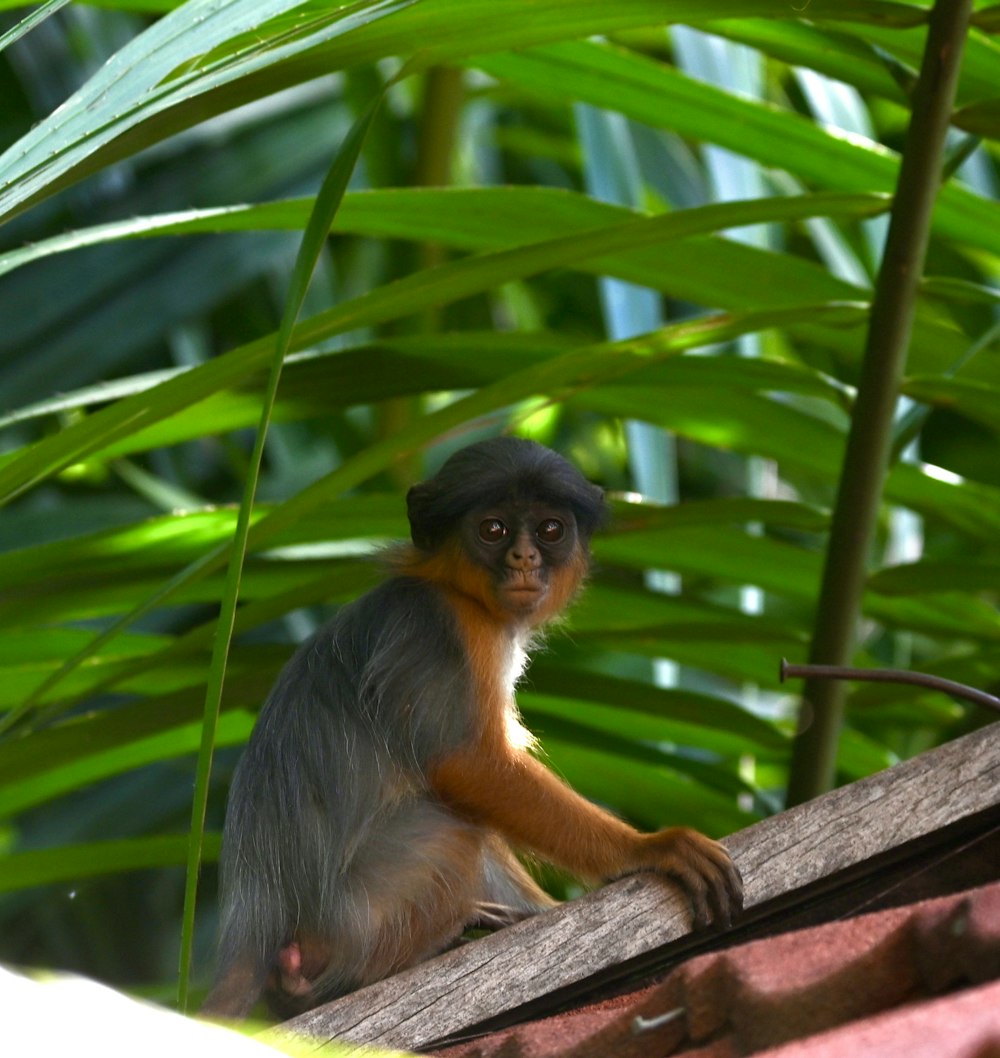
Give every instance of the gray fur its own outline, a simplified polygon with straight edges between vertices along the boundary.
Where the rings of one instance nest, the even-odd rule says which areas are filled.
[[[450,613],[435,586],[410,578],[396,576],[346,608],[301,647],[282,672],[264,706],[232,784],[224,833],[221,872],[220,982],[233,967],[241,966],[259,995],[281,949],[299,932],[329,939],[335,949],[329,969],[316,984],[314,1002],[363,984],[373,944],[390,944],[392,932],[408,929],[408,916],[420,915],[422,901],[436,907],[435,895],[449,894],[454,906],[453,934],[457,937],[480,901],[517,902],[536,911],[548,903],[540,893],[533,905],[516,875],[520,868],[486,853],[487,834],[454,816],[429,796],[423,777],[432,761],[446,755],[475,733],[467,662]],[[475,885],[419,867],[435,862],[435,843],[455,839],[477,849],[483,866]],[[395,918],[375,913],[394,902],[393,882],[411,870],[423,877],[427,891],[397,904]]]

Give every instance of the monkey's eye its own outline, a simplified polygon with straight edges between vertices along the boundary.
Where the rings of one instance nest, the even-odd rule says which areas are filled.
[[[506,538],[509,534],[508,528],[501,520],[494,518],[487,518],[480,523],[478,531],[480,539],[488,543],[496,543]]]
[[[540,523],[536,530],[536,535],[538,539],[544,543],[556,543],[562,540],[565,534],[565,527],[563,523],[556,519],[547,519]]]

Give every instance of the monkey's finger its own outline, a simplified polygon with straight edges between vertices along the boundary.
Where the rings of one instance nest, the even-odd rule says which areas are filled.
[[[738,910],[740,905],[738,899],[734,899],[730,875],[724,870],[714,872],[708,876],[708,900],[711,910],[712,924],[718,927],[727,928],[732,924],[733,914]]]
[[[713,925],[719,928],[730,927],[734,914],[742,908],[742,881],[738,871],[724,850],[718,846],[719,858],[706,853],[697,864],[692,864],[680,880],[688,895],[692,908],[693,924],[696,929],[703,929]]]
[[[712,900],[710,896],[711,876],[713,869],[710,864],[693,862],[689,859],[678,859],[671,867],[661,872],[680,887],[689,904],[694,929],[699,930],[707,928],[713,920]]]
[[[514,908],[510,906],[496,903],[482,902],[477,905],[475,916],[466,924],[466,928],[490,930],[497,930],[517,923],[532,916],[534,912]]]
[[[691,905],[693,925],[696,930],[707,929],[713,920],[713,911],[710,905],[709,893],[710,889],[708,881],[704,875],[696,871],[690,871],[682,884]]]
[[[730,925],[734,914],[743,909],[743,884],[741,874],[728,852],[719,844],[714,843],[701,851],[707,861],[702,870],[709,883],[709,901],[713,912],[712,919],[718,925]]]
[[[730,859],[725,870],[726,887],[732,908],[735,913],[743,910],[744,902],[744,885],[742,876],[735,862]]]
[[[743,909],[743,887],[742,878],[737,867],[727,855],[726,860],[718,865],[715,871],[710,876],[710,901],[713,911],[713,921],[718,925],[727,926],[731,925],[733,917]]]

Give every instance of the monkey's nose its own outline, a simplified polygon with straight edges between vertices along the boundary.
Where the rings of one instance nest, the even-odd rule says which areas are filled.
[[[540,553],[534,546],[520,542],[516,542],[507,553],[507,564],[517,569],[528,570],[539,568],[541,562]]]

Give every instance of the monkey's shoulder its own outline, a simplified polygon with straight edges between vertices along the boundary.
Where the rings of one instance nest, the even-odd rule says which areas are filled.
[[[453,684],[466,668],[466,657],[451,610],[435,585],[401,575],[389,579],[342,608],[301,645],[280,674],[273,696],[321,699],[390,699],[394,696],[411,698],[422,681]]]
[[[435,585],[415,577],[393,576],[344,608],[322,632],[338,649],[338,653],[356,667],[365,668],[388,651],[394,656],[406,655],[416,660],[429,657],[439,666],[464,664],[464,654],[453,613],[440,590]]]
[[[383,731],[386,738],[404,737],[408,752],[422,762],[449,746],[453,747],[469,736],[475,726],[468,662],[452,612],[438,588],[419,579],[399,576],[389,579],[348,606],[319,635],[324,642],[320,649],[329,650],[352,684],[352,704],[374,729]]]
[[[259,718],[254,741],[259,751],[269,735],[295,741],[296,767],[315,756],[317,771],[330,767],[329,753],[320,753],[321,744],[331,740],[353,747],[347,757],[364,758],[365,748],[394,747],[400,759],[412,760],[418,765],[465,740],[474,729],[473,706],[467,661],[448,607],[434,586],[411,578],[393,577],[343,608],[304,642],[280,673]]]
[[[286,702],[327,704],[335,699],[339,704],[363,704],[365,699],[390,700],[394,697],[410,697],[422,678],[434,684],[444,679],[452,684],[467,662],[450,609],[435,586],[411,577],[392,577],[342,608],[298,647],[279,675],[269,698]]]

